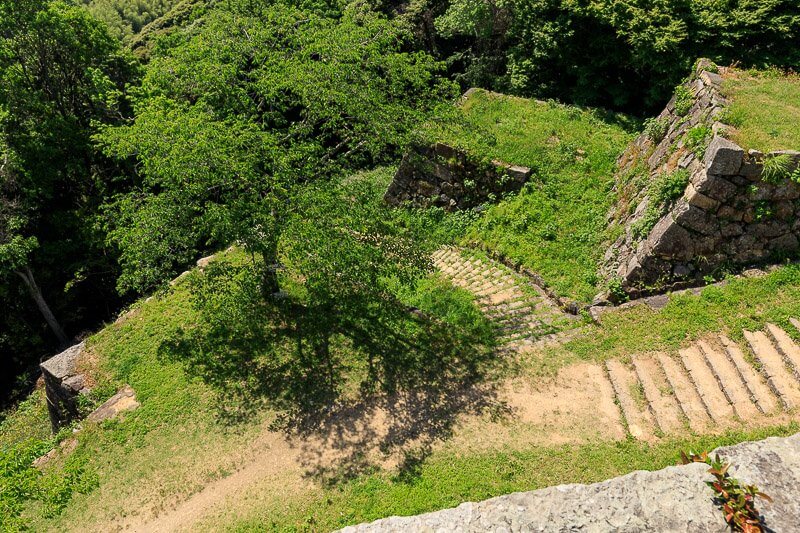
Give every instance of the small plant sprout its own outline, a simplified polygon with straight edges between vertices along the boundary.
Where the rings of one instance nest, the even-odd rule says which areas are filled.
[[[773,501],[769,496],[759,491],[755,485],[748,485],[733,477],[728,472],[731,464],[724,461],[718,455],[712,458],[707,451],[699,454],[692,452],[688,454],[681,452],[682,464],[698,463],[704,463],[710,466],[708,472],[714,476],[714,480],[705,482],[716,493],[716,500],[721,507],[724,514],[725,521],[733,531],[740,531],[746,533],[761,533],[765,531],[760,513],[755,506],[755,500],[757,496],[769,502]]]

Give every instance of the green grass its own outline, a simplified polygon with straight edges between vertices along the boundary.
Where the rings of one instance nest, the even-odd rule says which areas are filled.
[[[552,374],[560,368],[576,361],[600,361],[611,358],[623,358],[634,354],[655,351],[673,351],[692,342],[707,333],[726,332],[734,341],[744,342],[742,330],[761,330],[767,322],[777,323],[800,340],[800,333],[787,321],[791,317],[800,318],[800,265],[785,265],[762,278],[734,278],[724,287],[711,286],[703,289],[700,295],[673,295],[665,308],[656,312],[643,305],[603,314],[601,327],[594,328],[589,335],[548,350],[542,356],[526,362],[531,374]]]
[[[423,465],[415,476],[404,478],[383,474],[365,476],[341,487],[325,490],[320,497],[296,506],[278,503],[258,509],[249,517],[234,523],[209,522],[204,525],[210,530],[227,526],[228,531],[328,531],[350,525],[394,515],[412,515],[455,506],[465,501],[477,501],[513,492],[532,490],[565,483],[592,483],[636,470],[655,470],[680,463],[680,451],[712,450],[717,447],[777,435],[791,435],[800,429],[796,424],[757,431],[731,432],[718,436],[665,439],[654,445],[633,441],[627,441],[531,448],[523,451],[512,450],[466,456],[450,452],[436,456]]]
[[[176,331],[199,321],[191,302],[190,285],[184,281],[169,292],[139,304],[136,312],[124,322],[110,325],[86,341],[97,358],[102,388],[131,383],[142,406],[119,420],[97,425],[85,424],[70,459],[54,461],[40,486],[42,498],[27,502],[23,515],[33,530],[65,530],[78,527],[109,528],[135,513],[160,512],[234,470],[249,458],[242,455],[275,416],[267,406],[255,416],[234,425],[219,418],[219,398],[210,385],[190,375],[182,363],[163,357],[162,343]],[[637,469],[655,469],[676,463],[680,449],[696,450],[798,431],[796,425],[703,438],[666,439],[654,445],[630,441],[542,447],[520,443],[477,453],[437,444],[432,455],[402,476],[380,471],[368,472],[331,487],[312,482],[301,488],[257,487],[253,501],[241,503],[244,515],[221,514],[200,525],[212,530],[325,530],[391,515],[419,513],[520,490],[529,490],[561,483],[597,481]],[[787,265],[760,279],[734,279],[725,288],[709,287],[699,296],[677,296],[658,314],[642,307],[609,313],[591,335],[526,360],[517,370],[534,377],[578,360],[598,360],[654,350],[672,350],[708,332],[725,331],[740,341],[742,328],[759,329],[769,320],[788,327],[787,318],[800,315],[800,265]],[[418,307],[481,338],[490,336],[490,326],[475,309],[473,296],[436,278],[424,279],[413,289],[397,288],[404,302]],[[0,449],[31,441],[51,442],[44,399],[39,391],[0,421]],[[491,212],[477,221],[470,215],[448,215],[436,210],[398,211],[396,223],[431,227],[431,249],[454,238],[460,231],[487,220]],[[391,176],[390,168],[361,176],[383,186]],[[58,480],[66,471],[75,481],[59,486]]]
[[[462,105],[463,117],[450,123],[437,124],[426,134],[464,148],[486,159],[497,159],[533,168],[533,177],[521,192],[488,207],[481,217],[471,225],[465,236],[464,241],[476,241],[500,252],[539,273],[560,295],[587,302],[596,294],[598,281],[596,273],[606,229],[605,218],[614,198],[610,192],[613,185],[616,159],[631,139],[630,122],[624,117],[550,103],[544,103],[477,91]]]
[[[784,75],[773,72],[745,72],[736,71],[726,80],[723,89],[725,95],[731,99],[731,104],[723,120],[736,128],[731,139],[746,149],[755,149],[766,153],[772,151],[786,149],[800,149],[800,75]]]

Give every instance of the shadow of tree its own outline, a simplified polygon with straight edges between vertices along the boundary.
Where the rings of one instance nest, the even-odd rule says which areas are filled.
[[[189,374],[199,378],[215,391],[220,418],[226,424],[238,424],[267,408],[277,413],[271,429],[284,432],[288,440],[298,448],[307,475],[329,485],[387,466],[398,467],[400,479],[412,479],[432,450],[435,443],[451,436],[459,416],[489,414],[495,418],[508,414],[508,409],[498,398],[495,378],[503,372],[503,362],[496,357],[492,340],[473,331],[433,318],[391,299],[377,305],[370,301],[351,301],[333,310],[330,306],[307,307],[287,299],[274,303],[261,298],[246,269],[232,269],[225,275],[226,283],[209,292],[202,285],[206,276],[197,279],[200,319],[196,325],[179,332],[160,347],[161,357],[182,363]]]

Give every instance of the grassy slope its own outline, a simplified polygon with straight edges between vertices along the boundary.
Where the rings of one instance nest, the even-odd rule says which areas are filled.
[[[725,120],[737,129],[732,139],[746,149],[755,149],[766,153],[771,151],[785,149],[800,149],[800,76],[794,75],[786,76],[769,72],[752,72],[733,71],[723,87],[724,93],[733,101]]]
[[[468,232],[467,238],[489,246],[522,263],[540,274],[559,294],[588,302],[596,292],[596,269],[605,236],[605,218],[613,198],[610,193],[617,158],[632,137],[626,130],[629,126],[623,117],[604,115],[594,111],[477,91],[462,106],[467,122],[435,131],[441,138],[489,157],[531,167],[535,174],[523,191],[490,207]]]
[[[273,415],[266,412],[245,424],[230,426],[218,420],[213,392],[203,383],[189,378],[180,364],[159,358],[159,346],[176,328],[195,321],[186,286],[181,284],[166,296],[142,303],[131,319],[108,327],[88,340],[104,379],[115,385],[127,382],[135,388],[143,406],[120,421],[86,428],[78,435],[79,445],[72,455],[83,458],[98,477],[99,486],[87,495],[76,494],[59,516],[45,517],[39,504],[30,505],[26,513],[36,530],[59,529],[124,520],[133,513],[166,509],[251,459],[243,453]],[[464,108],[469,116],[496,135],[496,144],[479,142],[492,156],[536,168],[535,185],[491,208],[476,221],[470,213],[448,216],[436,211],[398,213],[401,222],[431,227],[431,249],[466,231],[543,273],[563,293],[587,299],[593,290],[594,263],[606,210],[613,160],[629,137],[623,129],[582,111],[528,101],[477,94]],[[508,447],[472,455],[443,445],[410,477],[398,478],[380,471],[328,489],[314,483],[290,490],[273,487],[256,487],[252,500],[238,502],[235,514],[212,517],[202,524],[209,529],[256,530],[323,530],[389,515],[417,513],[519,490],[527,490],[559,483],[595,481],[641,468],[652,469],[675,463],[679,449],[697,449],[797,431],[796,426],[710,437],[663,441],[655,445],[628,442],[546,447]],[[709,331],[725,330],[738,339],[741,328],[758,329],[768,320],[784,324],[789,316],[800,316],[800,266],[786,266],[764,278],[736,280],[722,288],[708,288],[700,297],[677,297],[659,314],[642,307],[609,314],[591,336],[521,361],[520,371],[532,378],[578,360],[597,360],[651,350],[671,350]],[[42,396],[38,393],[0,424],[0,449],[26,438],[47,439],[48,426]],[[366,175],[383,187],[391,177],[391,169]],[[543,225],[558,220],[555,230],[545,233]],[[514,131],[525,131],[525,137],[514,137]]]

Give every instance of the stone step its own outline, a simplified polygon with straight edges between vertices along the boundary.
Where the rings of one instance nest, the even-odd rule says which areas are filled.
[[[674,433],[683,430],[685,426],[683,415],[672,391],[667,382],[657,361],[650,358],[640,357],[634,357],[632,361],[637,378],[641,384],[650,409],[658,428],[664,433]]]
[[[674,393],[680,407],[685,416],[692,431],[699,433],[703,432],[711,426],[711,419],[696,389],[681,365],[668,355],[660,354],[657,358]]]
[[[750,393],[736,368],[723,351],[707,341],[699,341],[698,345],[721,388],[737,415],[745,421],[760,414],[756,404],[752,401]]]
[[[779,407],[779,400],[774,391],[765,381],[764,377],[754,369],[752,365],[745,360],[744,354],[739,346],[731,340],[726,335],[720,335],[719,339],[725,350],[728,357],[732,362],[743,379],[747,387],[754,402],[762,413],[768,414],[776,411]]]
[[[680,358],[690,377],[708,413],[717,425],[727,425],[734,415],[733,408],[720,388],[719,384],[707,364],[703,355],[696,345],[679,351]]]
[[[606,362],[606,369],[618,404],[628,429],[629,434],[636,439],[652,441],[655,437],[655,422],[649,410],[644,406],[638,404],[632,393],[633,389],[639,386],[639,382],[634,373],[619,361],[610,360]]]
[[[774,344],[782,355],[785,362],[788,362],[794,376],[796,380],[800,381],[800,374],[797,372],[800,371],[800,348],[788,334],[788,333],[776,325],[768,322],[766,329]]]
[[[786,367],[781,355],[764,332],[752,332],[744,330],[744,335],[762,369],[768,383],[786,409],[792,409],[800,403],[800,391],[792,374]]]

